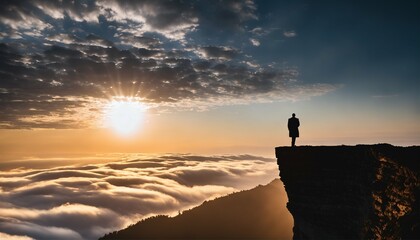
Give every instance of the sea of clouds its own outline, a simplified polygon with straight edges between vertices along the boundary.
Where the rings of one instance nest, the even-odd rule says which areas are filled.
[[[194,207],[207,200],[241,190],[251,188],[259,184],[266,184],[279,175],[274,159],[248,155],[210,156],[172,155],[139,156],[111,162],[69,166],[64,166],[42,169],[18,168],[0,172],[0,238],[25,239],[96,239],[106,233],[123,228],[143,218],[158,214],[168,214],[175,215],[180,211]]]

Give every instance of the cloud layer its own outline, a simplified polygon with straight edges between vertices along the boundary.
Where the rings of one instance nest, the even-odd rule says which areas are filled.
[[[143,102],[155,111],[178,110],[203,110],[213,106],[302,99],[323,94],[334,89],[335,86],[324,84],[304,84],[298,82],[298,71],[294,66],[278,68],[262,65],[247,52],[248,47],[260,46],[261,42],[257,38],[272,31],[260,27],[249,30],[247,24],[258,23],[257,5],[251,0],[245,1],[228,0],[224,1],[92,1],[13,1],[5,2],[0,12],[0,128],[79,128],[97,125],[98,116],[106,102],[116,96],[133,97]],[[291,37],[292,30],[285,37]]]
[[[237,190],[250,188],[258,184],[264,184],[276,177],[277,172],[274,160],[250,155],[225,156],[166,155],[158,157],[144,157],[100,164],[77,166],[60,167],[48,169],[17,169],[0,173],[0,232],[6,236],[12,236],[23,239],[95,239],[108,232],[122,228],[137,221],[142,218],[156,214],[172,214],[199,204],[205,200],[230,193]]]

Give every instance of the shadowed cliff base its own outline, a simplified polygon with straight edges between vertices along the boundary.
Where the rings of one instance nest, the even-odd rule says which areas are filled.
[[[281,180],[283,181],[289,200],[287,207],[294,217],[293,239],[416,239],[420,236],[419,193],[419,169],[420,147],[397,147],[387,144],[379,144],[377,145],[338,146],[305,146],[292,148],[288,147],[276,147],[276,156],[279,167]]]
[[[275,239],[292,239],[292,217],[285,207],[287,199],[286,199],[283,185],[278,178],[269,184],[264,186],[259,186],[253,189],[234,193],[211,201],[207,201],[195,208],[184,212],[176,217],[158,216],[143,220],[125,229],[107,234],[100,239],[197,239]]]

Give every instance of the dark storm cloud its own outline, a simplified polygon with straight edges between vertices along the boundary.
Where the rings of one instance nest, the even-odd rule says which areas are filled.
[[[251,59],[240,45],[229,42],[225,44],[201,44],[193,39],[193,33],[207,34],[204,29],[215,27],[233,32],[237,31],[247,34],[252,34],[242,30],[246,21],[257,20],[256,5],[251,1],[108,1],[29,1],[9,1],[0,11],[0,17],[2,33],[0,37],[0,128],[79,128],[93,125],[107,100],[119,95],[136,97],[158,111],[172,109],[207,109],[214,106],[296,99],[323,94],[334,89],[332,85],[305,85],[297,83],[298,71],[294,68],[276,68],[260,65]]]
[[[174,213],[201,203],[206,200],[235,191],[252,187],[259,183],[265,183],[276,177],[277,172],[274,160],[250,155],[222,156],[167,155],[160,157],[144,157],[140,159],[132,159],[101,164],[92,164],[80,167],[72,166],[38,170],[22,169],[0,172],[0,232],[10,235],[25,236],[37,239],[96,239],[106,233],[126,226],[135,222],[144,217],[157,214]]]

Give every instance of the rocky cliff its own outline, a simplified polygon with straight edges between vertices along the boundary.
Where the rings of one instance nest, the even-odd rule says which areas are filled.
[[[386,144],[376,145],[338,146],[324,146],[280,147],[276,148],[276,155],[281,177],[289,199],[287,206],[294,219],[294,239],[419,239],[420,235],[419,195],[420,179],[419,168],[420,164],[420,147],[397,147]]]

